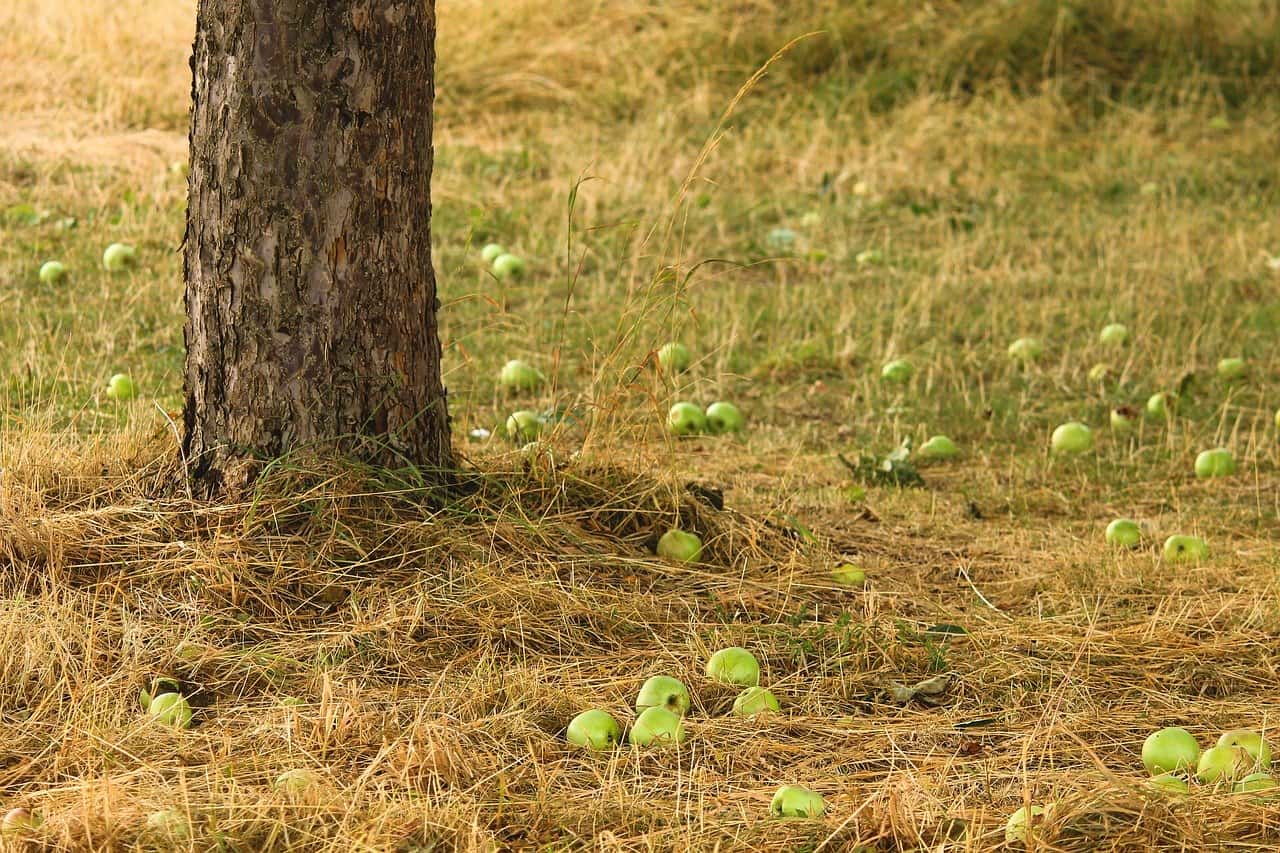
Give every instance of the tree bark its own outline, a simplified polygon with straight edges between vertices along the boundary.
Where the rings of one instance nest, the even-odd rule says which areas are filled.
[[[385,466],[412,464],[444,470],[452,463],[436,314],[438,308],[430,245],[435,0],[200,0],[192,61],[194,101],[190,134],[191,166],[185,244],[186,357],[183,455],[191,474],[212,492],[241,489],[256,477],[265,461],[303,447],[330,448]]]

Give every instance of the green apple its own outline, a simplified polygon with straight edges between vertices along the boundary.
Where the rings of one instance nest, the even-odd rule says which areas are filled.
[[[24,808],[13,808],[6,813],[0,821],[0,835],[9,836],[27,835],[40,826],[41,820],[28,809]]]
[[[1150,778],[1146,783],[1161,793],[1170,794],[1179,794],[1184,795],[1189,793],[1189,786],[1185,780],[1177,776],[1169,774],[1163,774]]]
[[[598,709],[592,709],[580,713],[571,720],[566,731],[566,739],[572,744],[597,750],[603,750],[615,748],[621,740],[621,729],[618,723],[608,712]]]
[[[1178,402],[1178,395],[1173,392],[1157,392],[1149,397],[1145,407],[1147,416],[1154,419],[1164,419],[1170,417],[1176,409]]]
[[[914,368],[910,361],[903,359],[898,359],[889,362],[882,366],[881,376],[884,381],[899,384],[908,382],[911,378],[914,372]]]
[[[716,435],[741,432],[744,427],[745,420],[740,410],[730,402],[718,401],[707,407],[705,415],[708,430],[711,434]]]
[[[1163,548],[1163,558],[1169,562],[1196,562],[1206,559],[1210,553],[1207,543],[1202,538],[1189,535],[1172,535],[1166,539]]]
[[[1246,374],[1248,370],[1246,360],[1237,356],[1220,360],[1217,365],[1216,371],[1219,378],[1226,381],[1233,381],[1243,378]]]
[[[691,354],[687,347],[678,342],[668,342],[657,350],[657,360],[660,367],[665,373],[678,373],[686,371],[690,367],[692,360]]]
[[[638,713],[651,708],[660,708],[677,715],[682,716],[688,712],[691,704],[690,694],[684,684],[677,679],[667,676],[653,676],[646,680],[638,693],[635,706]]]
[[[190,727],[193,714],[191,707],[185,698],[176,693],[163,693],[154,697],[150,702],[147,709],[147,713],[152,720],[163,725],[186,729]]]
[[[526,263],[522,258],[510,253],[497,255],[492,262],[492,272],[498,279],[503,280],[510,278],[520,278],[526,273]]]
[[[301,794],[318,781],[317,775],[311,770],[303,768],[298,768],[285,771],[276,778],[273,785],[275,789],[289,795],[295,796]]]
[[[1093,438],[1091,430],[1084,424],[1077,422],[1071,422],[1058,426],[1054,431],[1051,438],[1051,447],[1053,454],[1064,455],[1083,453],[1091,449],[1093,445]]]
[[[680,716],[662,707],[649,707],[642,711],[633,723],[629,733],[629,741],[632,745],[644,747],[655,745],[667,745],[678,744],[687,738]]]
[[[1245,750],[1255,762],[1255,769],[1261,771],[1270,770],[1272,753],[1271,748],[1261,734],[1255,731],[1246,729],[1238,729],[1224,732],[1217,742],[1217,746],[1237,746]]]
[[[1233,784],[1232,793],[1241,793],[1269,791],[1279,787],[1275,778],[1265,772],[1257,772],[1248,775]]]
[[[1138,546],[1142,540],[1142,529],[1135,521],[1121,517],[1109,523],[1105,532],[1105,540],[1108,545],[1119,547],[1132,548]]]
[[[1007,351],[1010,357],[1023,362],[1028,363],[1039,359],[1043,353],[1043,344],[1035,338],[1018,338],[1010,344]]]
[[[791,229],[783,227],[771,229],[766,238],[767,245],[776,250],[788,250],[793,247],[796,241],[797,237],[796,233]]]
[[[702,545],[700,538],[695,534],[684,531],[677,528],[672,528],[664,533],[659,539],[656,550],[658,556],[668,560],[684,563],[697,563],[701,557]]]
[[[1236,464],[1233,456],[1229,450],[1222,448],[1216,448],[1201,452],[1197,457],[1194,464],[1194,470],[1197,477],[1203,479],[1233,475],[1236,470]]]
[[[944,435],[936,435],[929,438],[916,452],[917,457],[924,460],[948,460],[956,457],[959,453],[958,448],[950,438]]]
[[[1089,381],[1096,383],[1102,383],[1107,381],[1112,375],[1112,366],[1106,363],[1097,363],[1090,368],[1087,376]]]
[[[168,693],[181,694],[181,684],[174,678],[162,677],[153,680],[148,687],[141,689],[139,693],[139,701],[143,711],[148,711],[153,697]]]
[[[104,251],[102,258],[103,267],[109,272],[118,272],[133,264],[136,259],[136,251],[132,246],[121,243],[112,243]]]
[[[123,402],[133,399],[137,392],[135,384],[127,374],[115,374],[109,379],[106,391],[106,396],[112,399]]]
[[[706,416],[698,406],[686,401],[681,401],[672,406],[668,414],[667,424],[669,432],[677,436],[692,436],[704,433],[709,428]]]
[[[1201,755],[1197,766],[1196,777],[1203,784],[1214,784],[1220,781],[1235,781],[1251,773],[1255,763],[1253,757],[1244,749],[1238,746],[1214,746],[1204,751]]]
[[[528,410],[520,410],[511,414],[507,420],[506,425],[507,434],[510,439],[519,443],[531,441],[537,439],[541,434],[544,422],[538,413]]]
[[[745,689],[736,697],[732,707],[732,714],[736,716],[752,716],[760,713],[771,712],[779,712],[780,704],[772,692],[759,686],[753,686]]]
[[[866,585],[867,579],[865,571],[862,567],[851,564],[840,564],[832,571],[833,579],[838,583],[849,586],[862,587]]]
[[[1137,409],[1129,406],[1122,406],[1113,409],[1110,414],[1110,423],[1112,431],[1118,435],[1128,435],[1133,432],[1138,422],[1140,415]]]
[[[63,279],[66,274],[66,266],[60,262],[55,260],[51,260],[44,263],[40,268],[38,273],[38,277],[41,282],[45,284],[53,284]]]
[[[1005,839],[1008,844],[1025,843],[1028,837],[1028,829],[1034,830],[1037,823],[1042,823],[1048,814],[1048,808],[1040,805],[1033,805],[1028,808],[1024,806],[1013,812],[1006,823],[1005,832]]]
[[[500,244],[494,243],[488,243],[481,250],[481,257],[485,263],[492,264],[498,257],[508,253],[505,247]]]
[[[166,809],[149,814],[145,821],[146,827],[151,833],[176,840],[185,840],[191,835],[190,823],[185,813],[177,809]]]
[[[1195,766],[1200,756],[1200,748],[1194,736],[1182,727],[1166,727],[1152,733],[1144,741],[1141,752],[1141,760],[1148,772],[1154,776],[1165,773],[1175,773],[1185,771]]]
[[[770,812],[774,817],[797,818],[820,818],[826,813],[826,806],[823,797],[818,793],[799,785],[784,785],[778,789],[771,800]]]
[[[879,250],[873,249],[866,249],[856,254],[855,258],[855,262],[859,265],[880,264],[883,260],[883,255]]]
[[[758,686],[760,675],[760,668],[757,660],[753,654],[744,648],[738,647],[728,647],[715,652],[705,664],[705,675],[711,680],[719,683],[740,686]]]
[[[529,391],[537,388],[547,379],[543,373],[525,361],[514,359],[507,362],[502,368],[499,375],[499,383],[507,389],[515,391]]]
[[[1119,346],[1125,344],[1128,339],[1128,328],[1122,324],[1114,323],[1105,326],[1100,332],[1099,339],[1102,344],[1108,346]]]

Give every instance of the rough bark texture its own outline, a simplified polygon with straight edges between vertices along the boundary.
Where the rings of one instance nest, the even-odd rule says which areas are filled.
[[[190,195],[185,240],[187,342],[184,456],[193,475],[213,491],[243,487],[268,459],[303,446],[334,447],[378,464],[448,467],[451,459],[436,317],[438,305],[430,248],[435,0],[200,0],[193,56]]]

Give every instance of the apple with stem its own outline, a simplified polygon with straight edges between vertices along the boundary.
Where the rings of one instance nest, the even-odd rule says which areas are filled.
[[[687,532],[677,528],[672,528],[663,534],[659,539],[656,549],[657,556],[679,563],[696,563],[700,559],[702,551],[702,544],[700,538],[695,534]]]
[[[722,649],[714,653],[706,663],[705,674],[711,680],[719,683],[746,687],[758,685],[760,676],[759,663],[753,654],[745,648],[735,646]]]
[[[620,726],[608,712],[600,709],[592,709],[580,713],[571,720],[566,731],[566,738],[569,743],[595,750],[605,750],[614,748],[620,743],[622,735]]]
[[[661,708],[681,716],[687,713],[691,705],[691,697],[685,685],[673,677],[659,675],[651,677],[644,682],[637,696],[635,706],[638,713],[650,708]]]
[[[1182,727],[1166,727],[1151,733],[1144,741],[1141,752],[1141,760],[1148,772],[1153,775],[1182,772],[1195,767],[1200,755],[1199,745],[1194,736]]]
[[[1199,453],[1195,461],[1194,466],[1195,475],[1202,479],[1213,478],[1233,475],[1236,470],[1236,463],[1230,451],[1224,448],[1215,448]]]
[[[732,708],[732,714],[736,716],[752,716],[761,713],[780,711],[780,704],[776,697],[771,691],[759,686],[745,688],[735,699]]]
[[[1136,547],[1142,542],[1142,531],[1140,525],[1131,519],[1119,518],[1109,523],[1105,532],[1105,540],[1107,544],[1115,547],[1132,548]]]
[[[1162,549],[1163,558],[1167,561],[1175,563],[1186,562],[1196,562],[1206,559],[1210,553],[1206,541],[1198,536],[1175,534],[1167,538]]]
[[[1061,455],[1070,455],[1082,453],[1091,449],[1093,445],[1093,438],[1092,433],[1088,426],[1078,422],[1071,422],[1061,425],[1055,429],[1051,437],[1051,449],[1054,454]]]
[[[791,818],[820,818],[826,813],[825,801],[820,794],[800,785],[784,785],[775,792],[770,805],[770,812],[774,817]]]
[[[717,401],[706,408],[705,418],[708,431],[714,435],[719,435],[741,432],[745,425],[745,420],[740,410],[734,404],[723,401]]]
[[[682,743],[686,738],[686,733],[680,716],[662,707],[648,707],[640,713],[631,727],[628,738],[632,745],[643,747],[655,745],[672,745]]]

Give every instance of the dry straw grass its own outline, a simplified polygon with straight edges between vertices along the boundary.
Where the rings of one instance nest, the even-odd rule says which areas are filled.
[[[434,193],[451,403],[469,468],[453,490],[429,489],[417,471],[370,471],[302,456],[279,461],[256,494],[219,506],[188,499],[163,408],[179,406],[181,182],[166,171],[183,153],[192,3],[14,1],[0,11],[0,209],[28,201],[50,219],[0,229],[0,744],[0,804],[32,806],[47,822],[22,848],[115,850],[986,850],[1002,848],[1004,818],[1023,803],[1055,803],[1036,850],[1261,850],[1280,845],[1280,803],[1201,789],[1185,800],[1152,795],[1141,783],[1140,742],[1156,726],[1185,724],[1205,742],[1227,727],[1274,729],[1280,647],[1275,277],[1261,253],[1280,249],[1274,169],[1278,12],[1270,3],[737,2],[441,2],[439,161]],[[655,672],[684,678],[695,697],[683,749],[586,755],[563,743],[563,727],[578,710],[602,705],[626,723],[638,685]],[[959,463],[926,469],[927,489],[869,488],[861,501],[835,457],[945,430],[966,449]],[[745,722],[725,716],[735,693],[702,677],[706,656],[730,643],[753,649],[784,713]],[[752,427],[742,439],[670,442],[656,426],[675,397],[744,402]],[[1150,546],[1118,554],[1101,545],[1100,529],[1117,514],[1211,539],[1211,561],[1176,569]],[[526,404],[567,415],[539,456],[465,439]],[[1170,424],[1145,422],[1133,440],[1104,436],[1108,409],[1187,380],[1186,407]],[[158,675],[179,678],[197,709],[195,728],[175,733],[146,723],[136,693]],[[555,376],[555,389],[518,401],[493,392],[496,367],[509,356],[531,357]],[[823,821],[769,821],[768,798],[780,783],[805,783],[827,796]],[[530,281],[500,286],[475,265],[475,243],[509,241],[531,258]],[[1047,432],[1070,417],[1099,427],[1097,452],[1075,463],[1045,455]],[[676,521],[705,535],[707,559],[692,569],[656,559],[653,540]],[[1236,450],[1240,477],[1197,483],[1187,471],[1196,451],[1220,443]],[[654,344],[680,334],[698,359],[687,377],[661,377],[646,366]],[[113,238],[139,244],[143,268],[114,280],[91,266]],[[885,686],[950,674],[940,705],[892,702]],[[149,399],[116,408],[101,397],[102,377],[127,366]],[[1026,332],[1045,337],[1049,355],[1029,372],[1008,365],[1004,345]],[[197,831],[186,842],[146,829],[146,815],[169,807],[189,816]],[[779,224],[801,230],[801,256],[774,259],[760,236]],[[1224,387],[1210,376],[1218,356],[1248,354],[1251,382]],[[31,270],[57,252],[74,266],[69,287],[41,288]],[[1115,318],[1129,323],[1135,344],[1118,355],[1096,344],[1097,328]],[[877,381],[879,363],[904,354],[918,375],[901,391]],[[867,565],[868,589],[838,587],[828,570],[844,558]],[[302,797],[275,791],[273,779],[298,767],[318,777]],[[736,102],[743,83],[784,45],[800,39]],[[1114,362],[1110,383],[1084,377],[1101,360]],[[883,266],[855,262],[868,246],[886,254]]]

